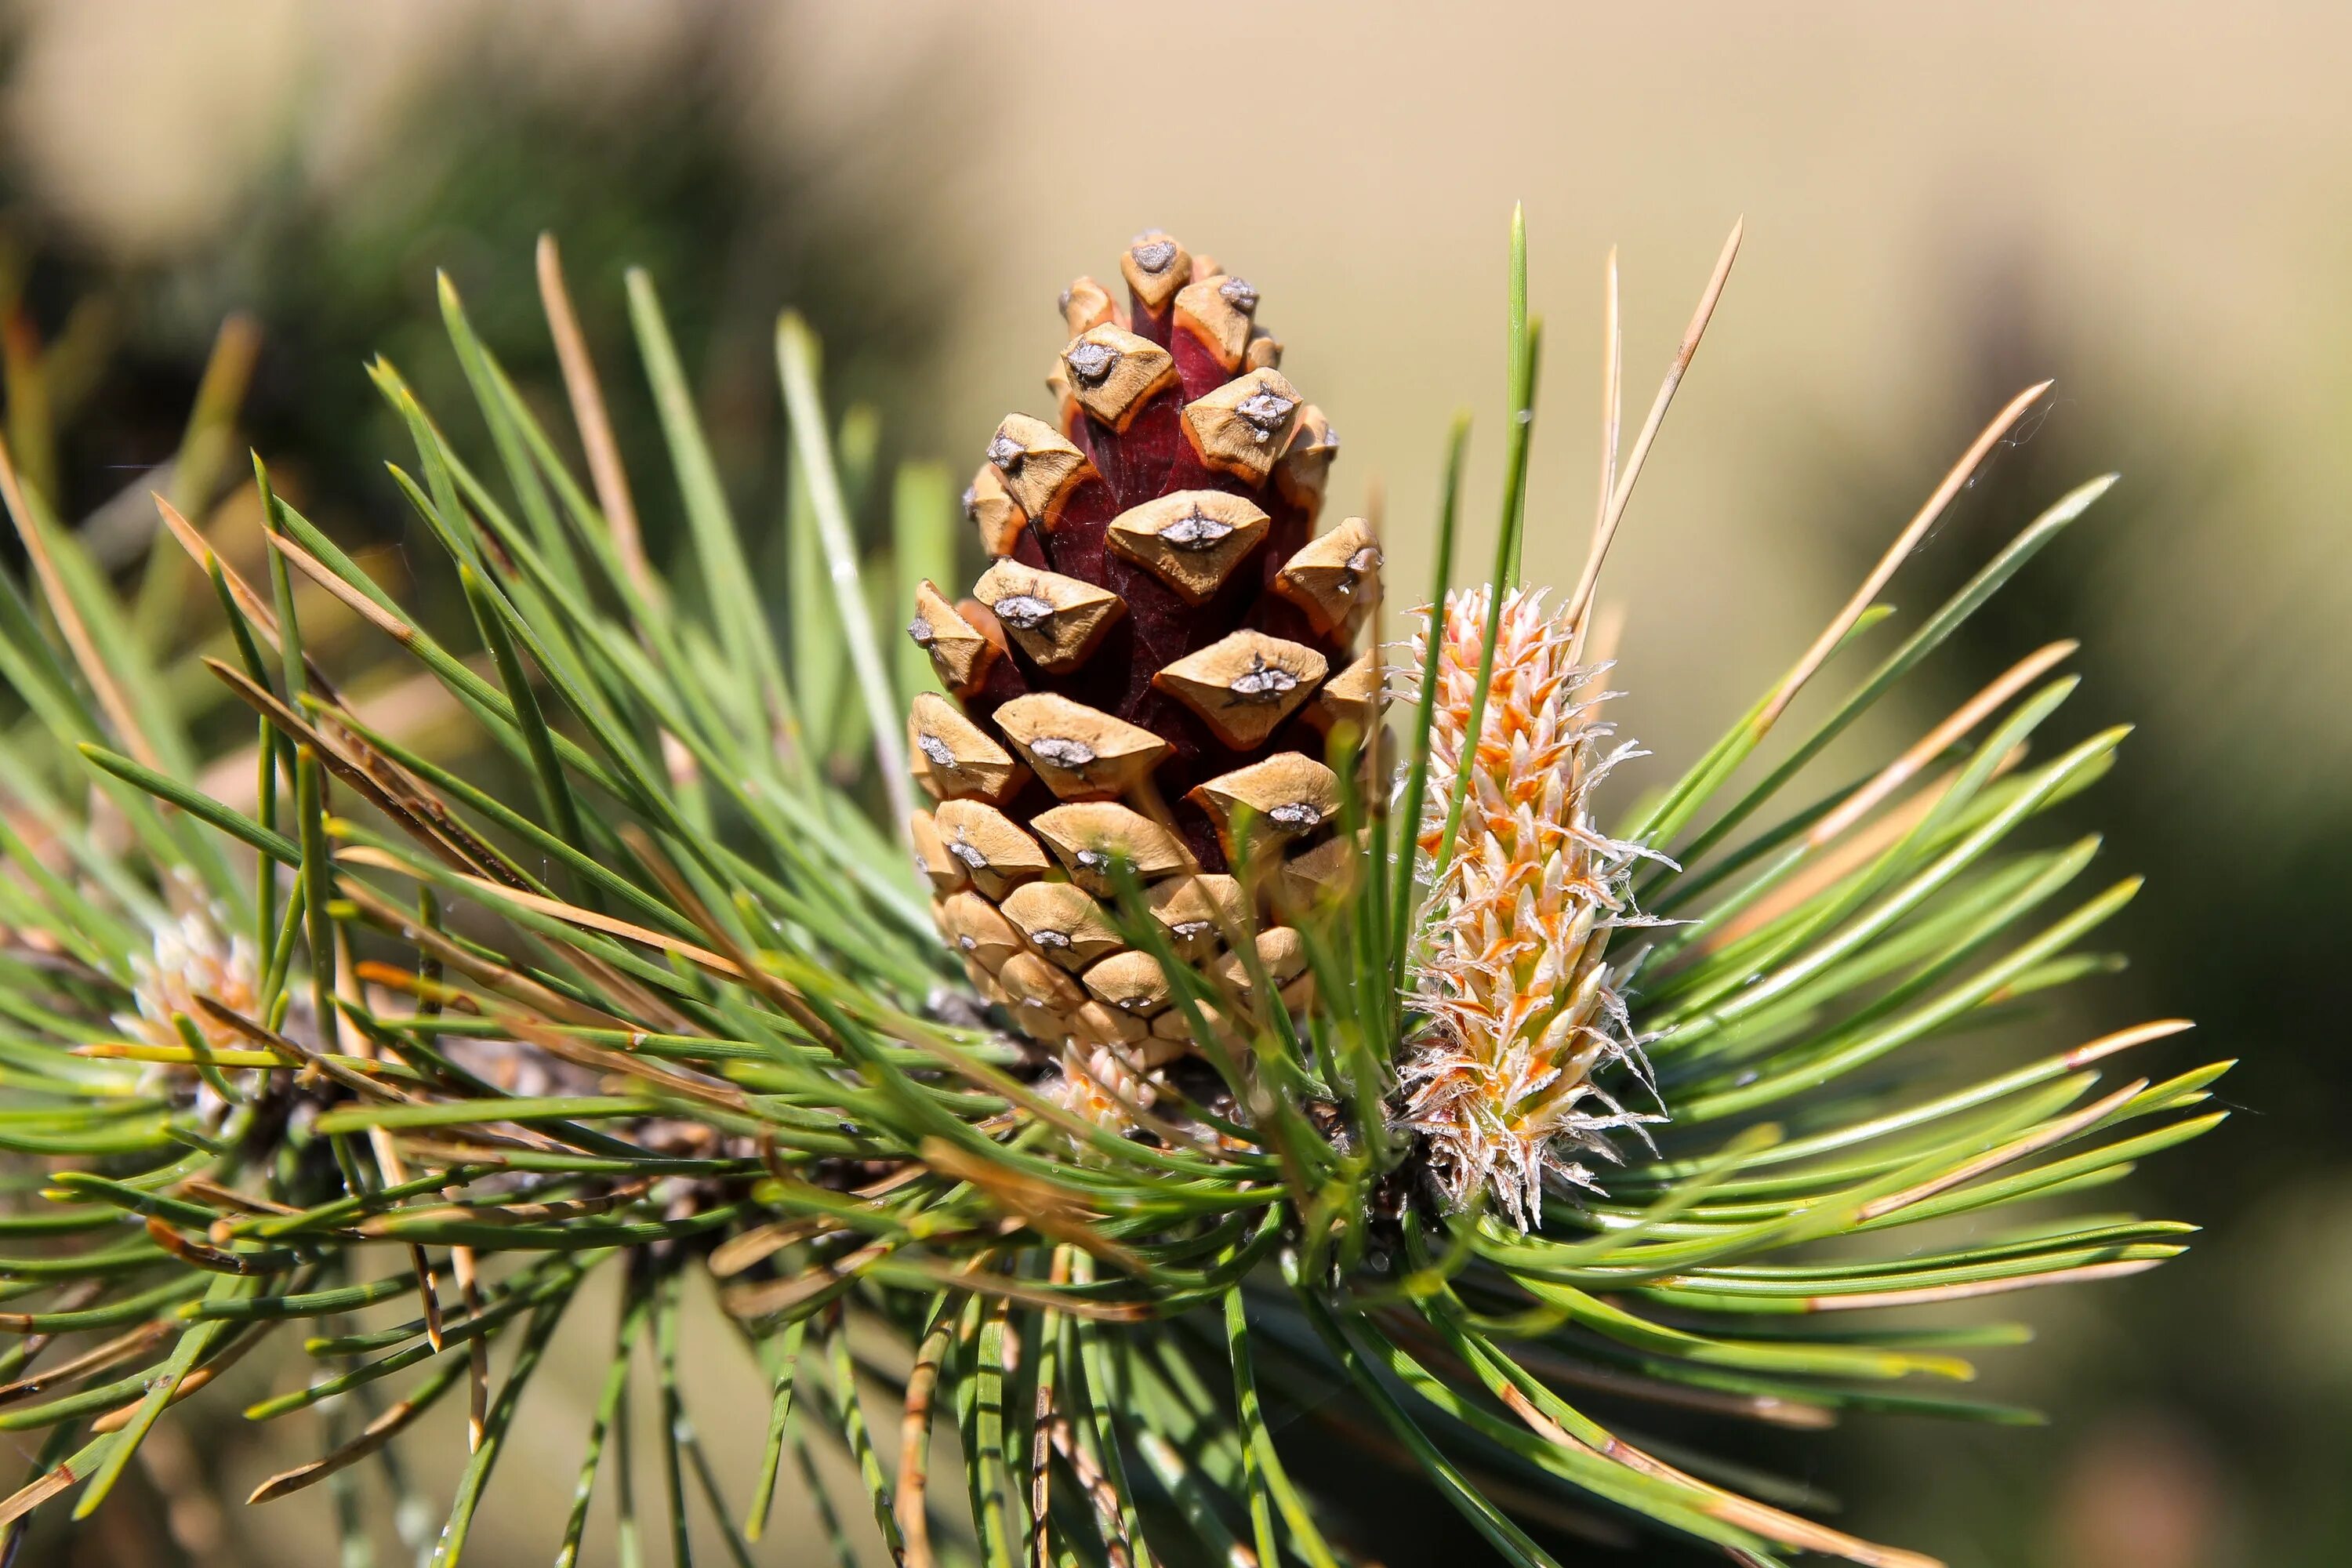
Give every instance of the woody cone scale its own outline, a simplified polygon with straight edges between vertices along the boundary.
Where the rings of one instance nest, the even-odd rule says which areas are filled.
[[[950,694],[919,696],[909,715],[909,756],[929,802],[911,827],[944,941],[962,955],[972,984],[1038,1042],[1133,1068],[1155,1068],[1189,1050],[1191,1032],[1158,961],[1122,940],[1114,915],[1113,864],[1130,864],[1171,949],[1201,971],[1230,1007],[1264,1006],[1231,943],[1252,939],[1283,1006],[1302,1006],[1308,980],[1294,920],[1349,874],[1355,847],[1339,837],[1340,783],[1328,763],[1335,729],[1360,737],[1372,726],[1379,682],[1375,656],[1353,648],[1379,597],[1380,550],[1360,518],[1317,531],[1336,438],[1323,415],[1279,373],[1280,345],[1256,324],[1257,293],[1250,284],[1158,231],[1137,237],[1120,259],[1123,289],[1081,277],[1060,300],[1069,338],[1045,383],[1059,404],[1051,419],[1012,415],[995,430],[964,503],[991,563],[962,598],[922,584],[908,628]]]

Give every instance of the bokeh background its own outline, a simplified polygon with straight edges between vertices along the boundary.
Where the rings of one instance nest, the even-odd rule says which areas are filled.
[[[1670,763],[1701,744],[1788,663],[1993,409],[2021,385],[2056,375],[2049,409],[1991,464],[1891,597],[1925,605],[2063,488],[2113,468],[2125,482],[2023,577],[1872,740],[1899,740],[2040,641],[2081,636],[2076,726],[2135,721],[2124,767],[2072,812],[2109,830],[2107,860],[2151,878],[2116,941],[2135,960],[2024,1033],[2080,1037],[2140,1016],[2199,1017],[2151,1068],[2237,1055],[2223,1131],[2136,1175],[2126,1201],[2209,1227],[2188,1259],[2129,1284],[2011,1301],[2041,1332],[1994,1364],[1991,1392],[2053,1410],[2047,1428],[1985,1431],[1891,1419],[1751,1443],[1745,1454],[1845,1499],[1844,1524],[1976,1568],[2187,1568],[2352,1563],[2352,1066],[2343,1048],[2352,883],[2352,10],[2323,5],[1387,5],[1332,3],[757,5],[446,0],[23,0],[0,9],[0,372],[10,444],[70,512],[143,550],[136,501],[177,437],[223,318],[246,317],[260,346],[240,426],[321,523],[402,551],[402,504],[379,463],[403,445],[362,374],[378,351],[443,404],[457,378],[436,329],[436,266],[521,379],[553,384],[530,276],[533,237],[556,232],[617,399],[655,547],[674,520],[623,326],[621,268],[646,266],[667,298],[742,515],[764,530],[782,511],[771,323],[791,303],[826,334],[829,391],[877,410],[880,451],[969,466],[1003,409],[1041,406],[1063,280],[1109,267],[1129,234],[1163,225],[1258,283],[1292,376],[1345,432],[1338,499],[1381,505],[1396,566],[1421,569],[1446,420],[1475,413],[1473,518],[1497,489],[1505,223],[1525,200],[1548,344],[1533,468],[1529,574],[1573,574],[1592,506],[1602,258],[1622,247],[1630,402],[1644,405],[1726,229],[1746,215],[1743,258],[1634,504],[1602,598],[1626,606],[1627,723]],[[150,1498],[72,1550],[88,1563],[309,1564],[331,1560],[323,1501],[233,1507],[277,1456],[233,1420],[196,1444],[153,1442]],[[549,1394],[508,1464],[487,1562],[537,1561],[570,1483],[583,1389]],[[724,1353],[688,1374],[728,1405]],[[1685,1561],[1650,1546],[1606,1561]]]

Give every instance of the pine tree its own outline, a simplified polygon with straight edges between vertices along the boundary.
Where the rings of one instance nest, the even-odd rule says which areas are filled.
[[[319,1415],[324,1451],[259,1487],[257,1503],[380,1463],[422,1414],[466,1391],[469,1458],[423,1556],[460,1562],[557,1327],[599,1275],[621,1285],[574,1508],[548,1537],[573,1563],[598,1489],[614,1489],[625,1552],[658,1529],[682,1563],[698,1518],[750,1562],[788,1454],[807,1476],[813,1438],[853,1458],[870,1524],[826,1511],[843,1561],[869,1529],[896,1561],[1111,1564],[1371,1561],[1400,1476],[1450,1503],[1503,1562],[1551,1564],[1546,1542],[1600,1509],[1766,1565],[1813,1552],[1864,1564],[1925,1564],[1755,1497],[1766,1479],[1640,1436],[1657,1407],[1798,1431],[1887,1410],[2017,1419],[1939,1389],[2014,1330],[1839,1317],[2143,1271],[2182,1250],[2180,1225],[2011,1208],[2098,1187],[2219,1120],[2197,1108],[2222,1067],[2098,1088],[2096,1064],[2184,1026],[2148,1023],[1983,1076],[1925,1053],[2107,963],[2081,945],[2137,883],[2061,903],[2096,848],[2017,837],[2112,764],[2120,730],[2037,757],[2026,744],[2071,693],[2060,643],[2029,656],[1881,768],[1821,790],[1811,764],[2106,488],[2098,479],[2056,500],[1742,784],[1801,698],[1878,630],[1880,591],[2043,387],[2000,411],[1819,637],[1713,748],[1604,827],[1592,786],[1639,754],[1609,732],[1601,565],[1733,263],[1736,230],[1639,433],[1622,444],[1613,319],[1593,552],[1564,594],[1520,580],[1537,346],[1514,223],[1505,508],[1486,583],[1454,584],[1465,426],[1455,426],[1429,593],[1391,670],[1372,535],[1353,519],[1318,532],[1330,427],[1279,374],[1249,286],[1157,233],[1129,248],[1125,310],[1086,279],[1068,291],[1057,423],[1008,419],[968,500],[992,563],[957,604],[947,483],[920,467],[898,475],[887,550],[863,552],[848,496],[872,443],[835,439],[807,331],[788,315],[775,344],[796,460],[789,659],[766,613],[650,279],[631,276],[632,318],[692,545],[690,599],[637,544],[637,502],[551,244],[540,273],[573,429],[551,431],[444,285],[444,320],[478,406],[461,438],[380,362],[372,375],[416,447],[392,479],[453,567],[470,634],[408,609],[255,471],[268,550],[260,581],[166,502],[163,521],[209,584],[224,636],[184,655],[142,626],[39,490],[0,464],[33,585],[0,592],[0,672],[25,711],[1,758],[2,1146],[13,1152],[0,1430],[43,1433],[35,1468],[0,1511],[12,1547],[39,1508],[100,1508],[161,1421],[249,1353],[273,1380],[248,1419]],[[688,1289],[712,1280],[772,1415],[748,1495],[696,1438],[676,1377]],[[331,599],[474,725],[471,749],[423,746],[323,668],[303,623]],[[667,1508],[640,1519],[618,1429],[649,1351]],[[250,797],[234,798],[193,698],[198,675],[251,710]],[[922,655],[894,659],[876,607],[903,602]],[[929,1434],[957,1435],[960,1474],[929,1475]],[[840,739],[861,724],[871,763],[845,779]]]

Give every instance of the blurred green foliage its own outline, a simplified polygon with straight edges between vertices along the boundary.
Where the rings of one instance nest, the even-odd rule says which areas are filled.
[[[262,352],[242,427],[250,442],[336,513],[355,506],[380,538],[403,533],[407,512],[380,466],[403,436],[363,372],[377,353],[390,358],[429,405],[464,389],[440,332],[434,274],[446,270],[480,330],[523,386],[561,388],[531,264],[536,237],[553,232],[563,246],[574,300],[601,363],[653,552],[661,556],[679,515],[641,370],[626,354],[622,268],[642,266],[660,286],[730,488],[748,523],[776,519],[783,507],[777,393],[768,346],[779,309],[793,305],[841,353],[826,374],[833,404],[917,410],[950,300],[911,218],[908,186],[872,202],[830,178],[822,155],[755,141],[746,131],[741,75],[722,68],[731,33],[716,16],[677,28],[661,56],[592,85],[513,73],[489,50],[453,49],[455,65],[421,84],[372,142],[364,165],[326,180],[306,163],[297,137],[258,168],[210,244],[183,247],[160,261],[125,262],[82,240],[28,195],[0,204],[0,293],[19,334],[59,353],[47,391],[58,456],[27,458],[33,472],[61,477],[60,511],[82,516],[173,446],[220,321],[240,310],[262,323]],[[887,431],[890,452],[929,432]]]

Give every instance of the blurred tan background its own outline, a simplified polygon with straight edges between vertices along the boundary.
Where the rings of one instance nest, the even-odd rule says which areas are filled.
[[[1528,204],[1535,301],[1549,321],[1527,563],[1537,580],[1573,575],[1592,508],[1601,258],[1622,247],[1629,416],[1638,418],[1729,223],[1745,214],[1748,240],[1725,302],[1642,484],[1602,596],[1627,605],[1627,721],[1671,763],[1702,743],[1788,662],[1993,409],[2020,385],[2059,375],[2048,415],[1998,459],[1891,597],[1917,609],[2065,487],[2112,467],[2126,479],[1877,737],[2051,636],[2084,637],[2083,724],[2139,721],[2122,774],[2080,809],[2152,883],[2125,937],[2142,962],[2049,1026],[2194,1012],[2205,1053],[2248,1058],[2224,1092],[2247,1112],[2127,1194],[2213,1227],[2183,1264],[2117,1289],[2023,1303],[2042,1340],[2000,1362],[1997,1393],[2048,1405],[2057,1425],[2020,1434],[1885,1422],[1747,1453],[1849,1498],[1849,1524],[1969,1563],[2084,1568],[2352,1562],[2344,1459],[2352,1423],[2352,1153],[2345,1144],[2343,918],[2351,858],[2351,495],[2352,11],[2323,5],[1578,5],[742,4],[48,0],[13,7],[0,101],[8,238],[26,318],[57,342],[88,300],[105,300],[89,437],[60,442],[89,507],[141,456],[141,421],[103,416],[188,380],[221,313],[249,310],[266,342],[255,437],[307,472],[316,508],[360,521],[397,517],[388,484],[341,445],[379,450],[359,355],[427,358],[434,265],[491,301],[528,297],[530,233],[551,226],[606,325],[607,375],[625,363],[610,302],[620,265],[646,261],[671,296],[751,517],[773,483],[763,331],[780,303],[802,303],[829,330],[829,372],[881,407],[891,450],[971,464],[1002,411],[1041,408],[1062,283],[1108,266],[1134,230],[1162,225],[1257,283],[1292,377],[1343,432],[1339,504],[1381,490],[1399,582],[1422,572],[1446,420],[1474,411],[1473,552],[1484,552],[1500,448],[1504,244],[1511,202]],[[492,1522],[531,1561],[570,1482],[566,1416],[527,1455],[549,1503]],[[230,1561],[312,1563],[318,1536],[229,1520]],[[488,327],[526,368],[545,351],[521,310]]]

